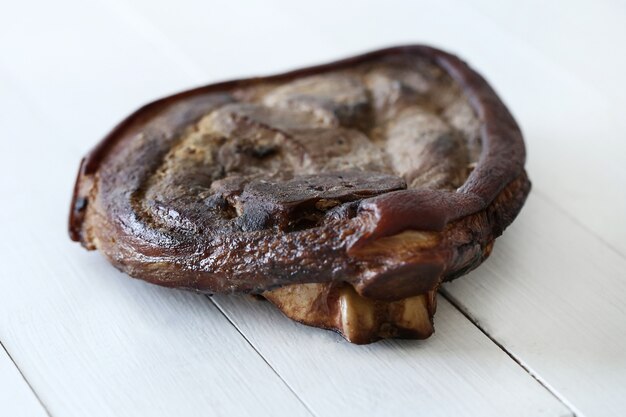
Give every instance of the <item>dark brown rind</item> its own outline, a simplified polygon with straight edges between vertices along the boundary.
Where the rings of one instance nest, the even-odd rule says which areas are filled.
[[[114,129],[82,162],[75,189],[70,216],[70,237],[90,249],[98,248],[120,269],[133,276],[161,285],[205,292],[246,292],[259,293],[289,284],[321,282],[349,282],[362,296],[383,300],[397,300],[434,290],[443,279],[453,278],[477,266],[489,253],[494,240],[517,215],[529,191],[530,184],[524,171],[525,153],[521,132],[507,109],[484,79],[455,56],[427,46],[406,46],[380,50],[333,63],[268,77],[225,82],[195,89],[154,102],[138,110]],[[201,117],[217,107],[236,100],[233,91],[346,68],[383,57],[406,54],[424,57],[445,70],[463,89],[481,123],[482,152],[477,165],[464,184],[456,191],[423,189],[386,192],[381,195],[360,200],[355,208],[356,215],[331,217],[319,227],[282,233],[260,227],[240,233],[214,233],[207,227],[196,233],[159,228],[141,216],[140,202],[146,179],[181,134]],[[395,237],[414,230],[428,234],[424,241],[401,242]]]

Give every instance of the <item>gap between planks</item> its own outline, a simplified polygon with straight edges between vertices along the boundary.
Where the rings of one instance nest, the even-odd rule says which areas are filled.
[[[1,340],[0,342],[0,356],[3,350],[10,361],[17,370],[21,377],[28,387],[30,391],[34,396],[37,401],[47,416],[52,417],[51,413],[38,394],[28,380],[18,365],[15,361],[10,353]]]
[[[561,417],[578,417],[573,406],[539,377],[518,358],[510,352],[484,329],[479,325],[478,321],[474,319],[463,309],[458,304],[455,299],[446,292],[444,287],[438,293],[457,311],[483,335],[491,342],[507,355],[510,359],[529,375],[532,379],[552,395],[554,399],[561,403],[570,413]],[[241,335],[251,347],[255,351],[280,379],[285,385],[298,399],[311,415],[317,416],[291,385],[282,376],[274,367],[269,360],[262,354],[260,350],[240,328],[216,300],[212,296],[208,295],[205,297],[210,301]],[[323,329],[317,329],[320,331],[330,331]],[[346,340],[341,343],[349,343]]]
[[[498,341],[479,324],[478,320],[474,319],[469,313],[469,312],[462,308],[454,297],[449,294],[443,286],[438,292],[446,300],[461,314],[470,322],[486,337],[499,348],[513,361],[535,380],[540,385],[558,401],[564,405],[570,412],[572,417],[577,417],[577,413],[574,406],[563,396],[557,391],[550,386],[547,382],[531,369],[518,357],[513,353],[506,349],[504,345]]]
[[[220,305],[210,295],[206,295],[206,297],[219,311],[225,318],[237,331],[242,337],[267,365],[284,384],[293,394],[305,408],[311,416],[316,416],[316,415],[309,406],[297,393],[276,369],[272,365],[267,358],[266,358],[237,325],[228,315]]]

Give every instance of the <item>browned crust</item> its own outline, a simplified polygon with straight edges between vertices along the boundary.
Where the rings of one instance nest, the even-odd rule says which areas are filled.
[[[134,276],[160,285],[186,288],[206,292],[261,292],[288,284],[312,282],[350,282],[362,296],[391,300],[405,298],[431,290],[444,278],[456,277],[480,264],[490,250],[493,241],[517,215],[529,191],[530,184],[524,171],[525,151],[521,132],[508,110],[485,80],[457,57],[427,46],[415,45],[383,49],[332,63],[268,77],[229,81],[191,90],[156,101],[138,110],[122,122],[82,161],[75,188],[69,222],[70,237],[91,249],[97,247],[120,269]],[[329,223],[317,228],[284,234],[253,232],[235,236],[207,235],[200,237],[174,236],[152,228],[136,215],[132,201],[140,191],[141,183],[170,141],[211,109],[229,100],[233,90],[341,69],[387,56],[409,54],[429,59],[445,70],[463,89],[480,120],[483,151],[476,167],[463,186],[455,192],[432,190],[412,190],[398,191],[362,200],[356,217]],[[378,240],[400,234],[408,230],[432,232],[434,238],[422,247],[410,247],[393,254],[372,253],[371,248]],[[136,135],[145,133],[163,137],[163,148],[137,147],[137,166],[132,168],[115,166],[116,159],[131,146]]]

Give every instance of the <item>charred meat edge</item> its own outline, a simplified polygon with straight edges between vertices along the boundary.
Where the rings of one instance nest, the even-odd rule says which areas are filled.
[[[130,274],[160,285],[185,288],[207,292],[244,292],[263,293],[289,316],[305,323],[337,330],[350,340],[365,343],[384,337],[426,338],[432,331],[432,315],[434,311],[434,294],[442,281],[455,278],[474,268],[489,255],[494,240],[516,217],[530,189],[530,183],[524,170],[525,149],[520,129],[506,107],[483,78],[456,56],[421,44],[383,49],[327,64],[267,77],[229,81],[198,88],[158,100],[143,107],[123,121],[82,160],[74,190],[69,221],[70,237],[90,249],[95,249],[92,228],[103,227],[110,229],[110,238],[124,240],[126,253],[115,256],[102,249],[116,267]],[[343,233],[347,244],[341,248],[346,258],[365,256],[380,249],[381,241],[420,251],[420,257],[413,262],[384,271],[377,276],[342,284],[336,277],[287,275],[281,279],[259,277],[234,283],[218,272],[198,272],[183,263],[154,263],[163,269],[155,280],[143,275],[141,258],[185,259],[185,248],[164,246],[157,249],[142,244],[140,236],[129,235],[116,221],[95,210],[99,169],[150,120],[167,112],[176,104],[188,102],[190,107],[165,117],[173,135],[204,114],[205,97],[270,82],[286,82],[297,78],[346,68],[387,56],[408,54],[428,59],[446,71],[462,89],[481,124],[482,153],[476,166],[463,185],[456,192],[422,189],[398,191],[362,200],[357,217],[361,224]],[[326,317],[315,320],[300,316],[302,309],[320,304],[320,297],[326,297]],[[475,242],[454,241],[455,228],[465,228],[475,235]],[[282,262],[288,265],[290,252],[286,250],[275,263],[279,269]],[[161,279],[169,273],[177,279]]]

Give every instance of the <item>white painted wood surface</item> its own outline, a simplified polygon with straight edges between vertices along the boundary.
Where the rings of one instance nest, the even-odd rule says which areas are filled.
[[[34,394],[5,350],[0,345],[0,415],[5,416],[43,417],[47,416],[45,410],[39,402]]]
[[[620,416],[626,414],[626,292],[624,277],[626,253],[626,148],[624,144],[626,92],[622,75],[626,69],[626,55],[618,52],[626,40],[625,5],[609,0],[504,5],[486,0],[426,2],[340,2],[321,0],[313,5],[282,0],[236,2],[117,0],[27,0],[4,4],[0,19],[0,188],[11,204],[0,204],[2,273],[0,281],[0,339],[52,416],[158,415],[388,415],[537,415]],[[204,297],[152,287],[117,274],[99,255],[86,253],[66,238],[65,219],[73,179],[80,157],[120,118],[146,101],[183,88],[228,78],[269,73],[340,57],[380,46],[417,41],[432,43],[460,53],[495,85],[519,120],[526,134],[534,192],[518,221],[496,245],[492,260],[470,276],[445,287],[452,301],[547,387],[541,385],[450,304],[442,300],[435,337],[425,342],[387,342],[362,348],[345,344],[336,335],[290,323],[267,304],[239,298],[216,297],[213,304]],[[26,394],[26,400],[0,404],[0,416],[15,415],[14,409],[42,411]],[[11,365],[3,376],[20,374]],[[227,314],[237,328],[219,312],[214,303]]]
[[[304,326],[287,319],[268,302],[241,297],[215,296],[215,300],[240,330],[316,415],[365,416],[423,415],[434,416],[564,416],[572,415],[566,407],[556,401],[548,391],[533,380],[529,380],[527,373],[443,298],[439,297],[436,321],[436,333],[428,342],[399,340],[386,341],[366,346],[358,346],[345,343],[339,335]]]
[[[446,292],[476,320],[483,329],[500,343],[548,386],[580,416],[624,416],[626,406],[626,259],[611,250],[557,210],[539,194],[530,195],[526,208],[510,229],[497,243],[491,260],[469,276],[446,285]]]

